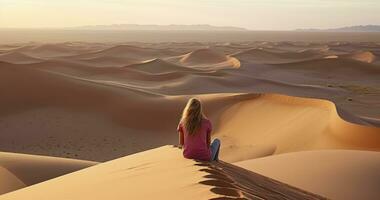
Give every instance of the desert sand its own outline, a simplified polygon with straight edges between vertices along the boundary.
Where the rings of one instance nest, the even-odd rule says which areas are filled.
[[[2,194],[28,186],[51,179],[56,177],[88,167],[97,164],[96,162],[92,162],[88,161],[60,158],[22,154],[11,153],[1,152],[0,154],[1,158],[0,163],[1,174],[0,193]]]
[[[22,199],[30,197],[41,199],[154,199],[158,198],[171,199],[218,199],[222,198],[227,199],[245,198],[260,199],[290,199],[294,198],[311,199],[323,199],[322,197],[296,189],[267,178],[222,162],[220,163],[208,163],[196,162],[192,160],[184,160],[179,149],[169,146],[159,148],[139,153],[97,165],[93,167],[56,178],[50,181],[39,184],[1,196],[0,199]],[[277,192],[265,189],[270,187]],[[251,187],[251,183],[255,183],[256,187]]]
[[[78,42],[50,43],[18,43],[0,45],[0,151],[14,152],[1,154],[0,174],[7,182],[1,182],[1,194],[0,199],[21,199],[34,197],[40,199],[83,199],[106,198],[117,199],[150,197],[166,199],[232,199],[236,198],[257,199],[347,199],[348,193],[351,199],[378,199],[380,195],[377,191],[378,175],[374,167],[378,161],[380,146],[380,45],[374,42],[268,42],[222,42],[100,43]],[[214,124],[213,136],[222,140],[220,162],[204,163],[183,159],[180,150],[168,145],[178,143],[176,127],[185,103],[192,96],[202,100],[206,114]],[[336,169],[345,169],[336,174]]]
[[[375,199],[379,197],[380,192],[374,188],[378,188],[378,182],[380,175],[378,168],[380,161],[380,155],[376,152],[345,150],[325,150],[321,151],[310,151],[282,154],[266,158],[247,160],[240,162],[234,164],[256,172],[307,190],[327,197],[333,199]]]

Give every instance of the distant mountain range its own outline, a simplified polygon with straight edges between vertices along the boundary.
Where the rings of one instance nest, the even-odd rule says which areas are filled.
[[[356,26],[353,26],[345,27],[330,29],[298,29],[295,31],[303,31],[307,32],[320,31],[337,32],[380,32],[380,25],[360,25]]]
[[[238,27],[228,26],[214,26],[205,24],[193,25],[148,25],[128,24],[114,24],[110,25],[101,25],[87,26],[73,27],[68,29],[75,29],[96,30],[163,30],[161,31],[168,30],[197,30],[212,31],[247,31],[247,29]]]

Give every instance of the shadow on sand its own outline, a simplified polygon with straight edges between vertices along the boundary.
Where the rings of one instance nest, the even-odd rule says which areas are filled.
[[[296,199],[311,200],[317,200],[326,199],[326,198],[310,193],[294,187],[269,178],[222,161],[215,161],[211,162],[197,161],[196,166],[200,166],[199,171],[206,172],[206,175],[203,176],[203,180],[199,182],[199,184],[211,186],[210,192],[220,196],[210,200],[229,200],[233,199],[260,200],[292,200]]]

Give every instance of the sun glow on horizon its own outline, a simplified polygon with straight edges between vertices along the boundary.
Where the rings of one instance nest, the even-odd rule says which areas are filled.
[[[276,0],[196,0],[190,1],[180,0],[100,0],[95,2],[88,0],[68,0],[64,1],[52,0],[0,0],[0,27],[7,28],[67,27],[89,25],[118,24],[156,24],[160,25],[173,24],[208,24],[220,26],[237,26],[251,29],[272,30],[286,30],[300,28],[328,28],[353,25],[380,24],[380,16],[378,12],[380,1],[372,0],[365,0],[361,1],[353,0],[344,1],[340,0]]]

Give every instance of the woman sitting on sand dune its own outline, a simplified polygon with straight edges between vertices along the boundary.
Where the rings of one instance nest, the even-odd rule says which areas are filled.
[[[210,134],[211,134],[212,127],[211,123],[205,116],[202,111],[202,107],[201,102],[197,99],[193,98],[188,101],[186,106],[183,111],[182,117],[177,129],[179,133],[179,142],[181,147],[183,147],[183,154],[185,158],[191,159],[195,159],[199,160],[208,161],[218,160],[218,157],[220,145],[220,139],[215,139],[210,145],[211,138]]]

